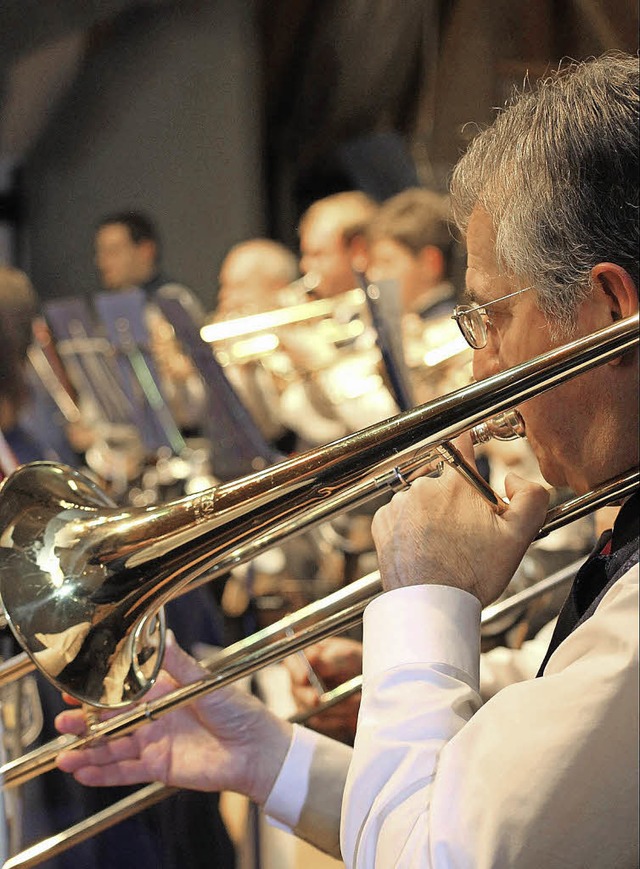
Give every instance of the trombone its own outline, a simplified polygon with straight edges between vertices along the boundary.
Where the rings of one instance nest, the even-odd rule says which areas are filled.
[[[157,507],[135,508],[118,507],[93,482],[68,467],[42,461],[22,466],[3,482],[0,497],[0,592],[8,623],[32,661],[56,687],[93,707],[119,707],[140,699],[154,681],[161,665],[164,646],[163,604],[195,583],[219,576],[296,533],[365,502],[386,490],[401,490],[429,467],[447,462],[457,469],[498,510],[502,501],[464,461],[449,440],[472,429],[477,441],[523,433],[513,406],[633,348],[638,342],[638,314],[591,335],[332,443],[243,478]]]
[[[157,699],[140,703],[112,718],[91,724],[88,733],[81,737],[64,735],[0,767],[0,778],[5,789],[18,786],[54,768],[58,754],[64,750],[83,748],[100,739],[124,736],[141,726],[198,699],[212,691],[225,687],[322,639],[342,632],[358,624],[367,605],[383,591],[379,572],[375,571],[338,590],[213,655],[202,662],[209,672],[205,677]],[[536,539],[537,540],[600,507],[626,497],[637,489],[640,478],[639,469],[633,469],[605,483],[596,490],[569,500],[550,510]],[[487,608],[484,619],[487,623],[528,602],[532,596],[548,592],[558,581],[556,575],[504,601]]]
[[[133,510],[115,507],[97,487],[69,468],[40,462],[20,468],[4,483],[0,496],[0,579],[8,621],[25,646],[30,657],[55,684],[92,705],[119,706],[141,697],[159,669],[164,641],[159,611],[163,603],[193,582],[224,573],[286,537],[386,490],[403,488],[435,461],[449,461],[500,508],[500,500],[474,477],[447,441],[475,427],[477,442],[518,426],[507,413],[513,406],[634,348],[638,341],[638,315],[610,327],[365,430],[251,476],[161,507]],[[86,737],[63,736],[1,769],[5,786],[16,786],[54,767],[59,751],[86,745],[96,739],[121,735],[149,721],[359,621],[366,604],[381,590],[378,575],[372,574],[220,653],[209,676],[152,702],[142,703],[112,719],[94,725]],[[559,506],[547,516],[541,535],[638,489],[638,469],[633,469],[596,490]],[[115,694],[105,695],[104,676],[111,675],[105,662],[87,655],[87,641],[93,634],[111,641],[111,658],[127,664],[126,678],[120,678]],[[55,648],[43,630],[42,601],[46,602],[48,620],[67,641],[68,662],[59,670],[62,645]],[[90,601],[81,613],[90,623],[84,634],[78,629],[77,600]],[[82,672],[94,659],[100,679],[97,684]],[[24,589],[15,591],[16,579],[29,566],[30,573]],[[484,421],[503,413],[499,423]]]
[[[216,320],[202,326],[200,333],[204,341],[215,346],[231,341],[250,337],[260,333],[331,316],[339,309],[359,310],[363,307],[365,299],[364,292],[358,287],[333,298],[307,300],[285,307],[225,320]]]

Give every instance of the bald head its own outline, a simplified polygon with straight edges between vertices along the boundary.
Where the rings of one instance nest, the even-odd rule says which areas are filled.
[[[270,239],[256,238],[239,243],[232,247],[227,254],[220,269],[217,314],[221,316],[231,316],[266,310],[277,306],[276,293],[298,278],[298,269],[295,255],[285,246]]]

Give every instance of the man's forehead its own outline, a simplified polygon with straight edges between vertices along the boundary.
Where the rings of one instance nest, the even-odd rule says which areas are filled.
[[[99,228],[96,237],[96,241],[115,243],[133,243],[128,229],[124,224],[112,223],[114,224],[107,224]]]
[[[470,269],[474,269],[482,273],[497,273],[497,267],[495,249],[496,237],[492,219],[485,211],[476,208],[470,218],[467,230],[467,264]]]
[[[495,232],[492,219],[483,209],[476,207],[471,215],[467,230],[467,266],[466,277],[467,297],[475,301],[486,301],[492,296],[491,285],[500,279],[500,270],[498,266],[495,250]]]

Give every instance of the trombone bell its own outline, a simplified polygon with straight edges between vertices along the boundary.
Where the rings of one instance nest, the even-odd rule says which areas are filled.
[[[24,466],[3,483],[1,503],[2,523],[2,601],[9,624],[37,667],[62,690],[87,701],[116,706],[136,700],[153,684],[163,659],[165,632],[163,612],[141,615],[135,604],[136,584],[134,575],[124,597],[122,586],[109,583],[109,570],[126,556],[126,552],[108,552],[108,538],[87,535],[87,528],[109,524],[109,518],[121,512],[114,502],[91,481],[71,468],[40,462]]]

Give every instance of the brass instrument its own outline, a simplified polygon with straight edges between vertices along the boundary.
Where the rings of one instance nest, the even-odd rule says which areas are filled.
[[[638,340],[638,315],[612,326],[355,434],[233,482],[155,508],[120,508],[89,480],[65,466],[40,461],[18,469],[3,484],[0,500],[0,587],[8,623],[35,664],[60,689],[93,706],[122,706],[140,698],[153,682],[161,664],[164,643],[163,604],[194,581],[219,576],[296,533],[362,503],[384,491],[404,488],[428,466],[444,461],[453,465],[498,509],[501,501],[461,458],[448,441],[479,425],[482,437],[495,432],[480,425],[485,419],[510,411],[513,406],[634,347]],[[513,427],[502,418],[502,429],[513,435]]]
[[[307,299],[302,292],[309,289],[304,279],[274,294],[273,305],[281,302],[281,307],[209,322],[201,328],[200,335],[209,345],[228,379],[265,436],[272,442],[288,430],[309,446],[327,443],[397,412],[397,408],[390,398],[378,412],[382,396],[388,394],[379,373],[380,355],[368,320],[365,293],[360,289],[354,289],[326,299]],[[367,403],[373,400],[374,414],[354,425],[342,418],[342,412],[364,403],[353,395],[335,395],[346,387],[355,385],[367,393]]]
[[[414,314],[406,314],[403,319],[404,354],[415,396],[419,404],[429,401],[441,394],[456,389],[469,380],[472,364],[473,352],[461,334],[454,320],[448,315],[424,322]]]
[[[236,318],[211,322],[201,327],[201,336],[204,341],[214,345],[251,336],[276,329],[317,319],[333,316],[338,307],[360,309],[365,302],[363,290],[354,289],[337,297],[305,301],[282,308],[248,315]]]
[[[214,319],[202,326],[200,333],[202,339],[210,344],[220,364],[224,366],[269,360],[269,367],[274,373],[286,379],[294,376],[297,361],[289,358],[292,352],[295,357],[300,337],[298,327],[303,327],[305,343],[309,340],[307,327],[313,326],[314,334],[313,343],[317,353],[318,347],[334,348],[329,358],[334,359],[335,348],[359,337],[366,329],[361,317],[365,307],[365,297],[363,291],[357,288],[326,299],[311,299],[291,302],[288,290],[297,290],[296,297],[301,291],[294,285],[279,292],[285,302],[282,307],[223,319]]]

